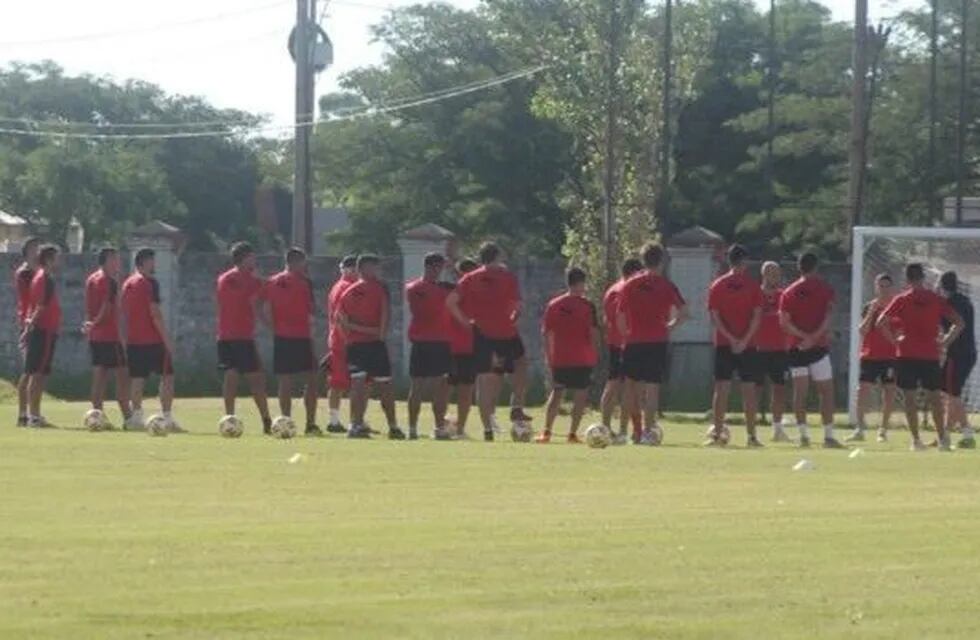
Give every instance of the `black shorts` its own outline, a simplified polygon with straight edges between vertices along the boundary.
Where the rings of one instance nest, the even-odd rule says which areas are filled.
[[[254,340],[217,340],[218,368],[225,371],[231,370],[243,374],[251,374],[260,370],[261,364],[256,345]]]
[[[882,384],[891,384],[895,383],[895,369],[896,365],[894,360],[870,360],[862,359],[860,362],[860,371],[859,380],[861,383]]]
[[[96,341],[90,341],[89,343],[92,366],[113,369],[127,365],[125,354],[125,350],[120,342]]]
[[[788,371],[788,356],[786,351],[759,351],[756,356],[759,375],[758,382],[761,385],[767,377],[772,385],[785,385]]]
[[[714,357],[714,380],[719,381],[731,381],[737,372],[740,380],[744,383],[761,383],[762,379],[761,372],[758,365],[758,354],[755,349],[747,349],[738,354],[733,353],[731,346],[716,346]]]
[[[392,370],[387,347],[385,343],[380,341],[352,343],[347,345],[346,350],[349,371],[352,378],[368,378],[382,382],[390,380],[392,376]]]
[[[963,389],[977,361],[977,353],[968,354],[949,354],[946,361],[943,373],[943,381],[942,390],[949,395],[957,398],[962,396]]]
[[[475,383],[476,377],[476,363],[474,354],[452,354],[452,367],[449,376],[449,383],[454,386],[461,385],[471,385]]]
[[[173,370],[171,357],[162,343],[144,345],[127,345],[126,354],[130,377],[135,378],[147,378],[150,374],[167,375],[173,375]]]
[[[663,381],[667,367],[667,343],[662,341],[657,343],[639,343],[629,344],[625,347],[623,355],[623,370],[625,377],[631,380],[644,383],[659,384]]]
[[[316,370],[316,362],[314,356],[312,340],[308,338],[285,337],[275,336],[274,343],[273,366],[275,375],[289,375],[307,373]]]
[[[524,356],[525,350],[523,343],[519,336],[505,339],[495,339],[484,336],[477,330],[474,330],[474,352],[477,374],[489,373],[508,374],[514,371],[515,362]]]
[[[593,368],[588,366],[577,366],[573,367],[562,367],[552,368],[551,372],[553,385],[555,389],[583,390],[588,389],[591,385],[591,377]]]
[[[926,391],[937,391],[941,388],[942,374],[938,360],[915,359],[899,358],[896,362],[896,376],[898,387],[905,391],[912,391],[921,388]]]
[[[47,375],[51,373],[54,354],[58,336],[54,333],[38,328],[34,328],[29,331],[26,341],[26,348],[24,364],[24,370],[26,374],[36,374]]]
[[[412,378],[425,378],[447,376],[452,370],[452,356],[449,342],[439,341],[418,341],[411,344],[409,372]]]
[[[608,379],[611,380],[621,381],[625,376],[623,368],[623,348],[610,346],[608,349]]]
[[[789,368],[801,368],[808,367],[818,362],[830,353],[826,347],[816,347],[805,350],[794,348],[790,349],[788,353]]]

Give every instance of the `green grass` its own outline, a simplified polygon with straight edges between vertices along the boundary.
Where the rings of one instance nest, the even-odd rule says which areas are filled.
[[[802,452],[782,445],[761,451],[700,449],[701,426],[669,424],[663,449],[628,447],[594,451],[581,446],[327,440],[278,442],[256,435],[254,415],[246,413],[248,433],[239,441],[222,440],[215,432],[217,401],[180,401],[177,415],[193,434],[156,439],[137,433],[90,433],[75,429],[84,406],[51,402],[45,412],[62,430],[14,430],[12,407],[0,407],[0,638],[478,638],[977,638],[980,624],[973,602],[980,564],[975,548],[980,527],[978,453],[908,453],[903,432],[889,445],[867,445],[865,455],[851,460],[845,452],[809,451],[815,471],[791,472]],[[297,452],[305,455],[300,463],[287,462]]]

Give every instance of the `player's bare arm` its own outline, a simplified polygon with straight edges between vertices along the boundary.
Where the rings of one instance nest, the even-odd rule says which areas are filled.
[[[898,338],[892,330],[889,318],[883,314],[880,314],[873,325],[888,342],[894,345],[898,343]]]
[[[620,334],[624,336],[629,334],[629,329],[626,314],[621,311],[617,311],[616,316],[616,325],[618,330]]]
[[[825,336],[829,336],[830,328],[833,318],[833,303],[829,303],[823,321],[816,331],[809,335],[810,346],[817,343]]]
[[[92,318],[87,319],[83,324],[82,330],[86,335],[95,326],[103,322],[108,314],[110,306],[107,299],[103,301],[103,302],[97,314]]]
[[[950,328],[941,339],[940,342],[941,348],[944,350],[948,349],[949,345],[961,334],[965,326],[965,322],[960,314],[954,311],[953,311],[945,317],[951,324]]]
[[[874,316],[879,309],[880,304],[878,299],[874,299],[869,303],[866,314],[862,319],[859,325],[859,329],[860,335],[864,336],[874,329],[877,318]]]
[[[796,327],[788,313],[784,311],[779,312],[780,323],[784,330],[791,335],[802,340],[806,339],[808,335],[797,327]]]
[[[761,324],[762,314],[762,307],[755,307],[748,329],[745,335],[742,339],[742,345],[743,351],[749,345],[755,336]]]
[[[355,331],[361,333],[381,335],[380,331],[380,327],[364,325],[353,322],[348,315],[340,311],[337,316],[339,325],[346,331]]]
[[[150,311],[151,319],[157,331],[162,338],[165,347],[168,353],[173,354],[173,351],[169,334],[167,333],[162,313],[159,304],[153,303],[150,306]]]
[[[461,324],[464,326],[468,326],[472,324],[472,319],[468,318],[462,311],[459,305],[460,298],[458,292],[454,291],[448,295],[446,302],[448,308],[453,317]]]
[[[730,332],[722,320],[718,311],[713,308],[710,312],[710,317],[715,328],[733,347],[740,342],[740,339]]]
[[[667,326],[668,330],[672,331],[688,320],[690,316],[688,305],[684,304],[672,308],[672,317]]]

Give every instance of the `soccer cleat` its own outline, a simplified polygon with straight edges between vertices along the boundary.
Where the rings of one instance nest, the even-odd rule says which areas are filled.
[[[805,435],[801,435],[799,441],[799,448],[810,448],[811,442],[810,437]]]
[[[941,452],[951,452],[953,449],[948,435],[939,441],[937,446],[937,450]]]
[[[18,416],[16,426],[22,428],[27,427],[28,423],[28,419],[27,416],[21,415]]]
[[[438,441],[448,441],[453,439],[451,433],[445,428],[436,428],[433,432],[432,439]]]
[[[750,436],[747,440],[746,444],[747,448],[753,448],[760,449],[765,447],[760,440],[754,436]]]
[[[626,445],[629,441],[629,436],[625,433],[620,433],[612,436],[611,443],[614,446],[622,446]]]
[[[910,450],[918,452],[921,451],[927,451],[928,447],[919,439],[914,439],[910,445]]]
[[[338,422],[330,422],[326,428],[327,433],[336,434],[343,434],[347,432],[347,430],[344,425]]]
[[[489,442],[493,442],[495,438],[494,434],[494,430],[488,430],[484,431],[484,441]]]
[[[141,408],[133,411],[129,417],[124,421],[124,430],[131,429],[141,430],[145,428],[144,416]]]
[[[307,437],[324,437],[324,432],[315,424],[310,424],[305,427],[304,434]]]
[[[782,428],[778,428],[773,431],[771,442],[776,443],[793,443],[792,439],[786,433]]]
[[[836,439],[831,437],[827,438],[825,437],[822,445],[824,449],[846,449],[847,447],[841,443]]]
[[[30,416],[27,420],[27,428],[34,429],[41,429],[43,426],[43,418],[36,416]]]
[[[974,437],[962,437],[955,447],[958,449],[976,449],[976,441]]]
[[[513,407],[510,412],[510,418],[511,422],[523,422],[527,423],[533,420],[532,416],[529,415],[524,412],[523,408],[519,407]]]
[[[927,446],[929,447],[927,448],[938,448],[938,447],[940,443],[938,439],[939,438],[935,438],[929,442]]]
[[[372,437],[370,429],[364,426],[352,425],[347,432],[347,438],[352,439],[369,439]]]
[[[848,435],[845,439],[846,442],[862,442],[866,440],[865,431],[863,428],[856,428],[852,433]]]
[[[541,444],[547,444],[551,442],[551,432],[547,431],[544,431],[535,438],[535,442]]]
[[[877,433],[877,443],[885,443],[888,441],[887,430],[883,429],[879,429]]]
[[[177,434],[183,434],[188,432],[181,427],[177,421],[171,417],[168,420],[167,429],[170,433]]]
[[[714,430],[709,430],[706,435],[706,439],[702,443],[702,447],[720,447],[724,446],[724,443]]]
[[[271,435],[271,428],[272,422],[271,417],[262,417],[263,429],[263,435]]]
[[[567,444],[580,444],[583,442],[579,438],[576,433],[569,433],[567,437]]]
[[[387,436],[389,440],[406,440],[406,435],[401,429],[397,427],[391,427],[389,428]]]
[[[409,428],[408,436],[408,440],[417,440],[419,439],[419,435],[417,429],[413,427]]]
[[[657,437],[652,428],[645,428],[644,429],[640,438],[639,443],[646,446],[658,446],[659,444]]]

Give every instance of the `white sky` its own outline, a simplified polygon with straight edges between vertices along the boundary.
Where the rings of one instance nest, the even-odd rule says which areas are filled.
[[[272,116],[274,123],[289,123],[293,108],[293,66],[286,50],[286,38],[295,19],[295,0],[84,0],[0,0],[0,67],[12,61],[54,60],[71,73],[107,74],[118,80],[136,78],[153,82],[173,93],[201,95],[220,107],[235,107]],[[369,26],[383,18],[386,8],[415,4],[417,0],[330,0],[324,25],[335,46],[335,64],[318,79],[318,96],[334,87],[339,73],[381,60],[381,47],[370,44]],[[926,4],[926,0],[871,0],[871,20],[893,15],[898,8]],[[840,20],[853,18],[853,0],[824,0]],[[450,4],[463,8],[475,7],[480,0],[449,0]]]

